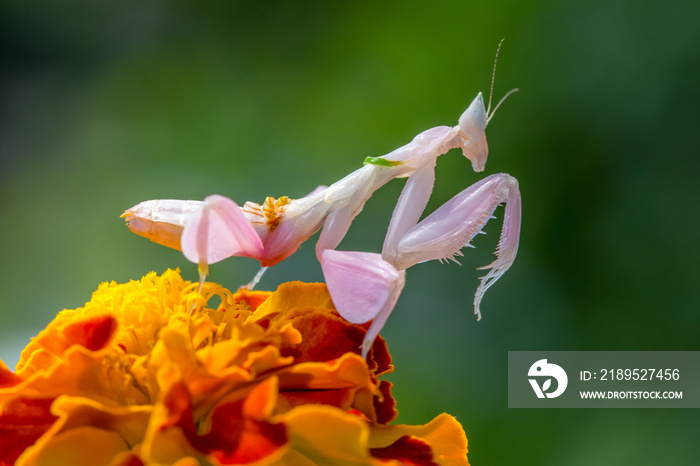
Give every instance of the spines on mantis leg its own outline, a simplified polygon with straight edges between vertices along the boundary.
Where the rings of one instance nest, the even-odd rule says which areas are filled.
[[[517,180],[513,177],[508,176],[509,187],[508,196],[506,202],[503,225],[497,249],[495,253],[497,257],[491,264],[479,268],[479,270],[491,269],[486,275],[480,278],[481,282],[475,294],[474,303],[475,312],[479,319],[481,315],[480,308],[480,304],[484,294],[510,267],[515,260],[519,244],[519,237],[522,218],[521,203],[521,197]]]
[[[474,310],[480,319],[480,302],[487,289],[506,272],[514,260],[517,252],[521,220],[521,201],[517,180],[508,174],[496,174],[479,181],[454,197],[425,218],[403,235],[396,247],[396,253],[385,257],[389,261],[400,271],[415,264],[431,260],[453,259],[455,255],[461,255],[460,250],[470,245],[471,240],[482,230],[498,206],[505,202],[506,206],[501,237],[496,253],[497,259],[491,264],[482,268],[490,268],[489,273],[483,277],[475,295]]]

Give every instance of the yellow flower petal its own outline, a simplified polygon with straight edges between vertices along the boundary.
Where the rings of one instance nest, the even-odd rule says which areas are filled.
[[[285,314],[297,307],[320,307],[329,309],[333,308],[332,301],[328,292],[325,284],[317,283],[312,284],[300,282],[290,282],[280,285],[276,291],[256,309],[254,318],[257,320],[269,314],[276,313]]]
[[[26,450],[17,462],[17,466],[73,466],[78,465],[109,466],[117,455],[128,449],[127,445],[117,433],[89,426],[80,426],[53,437],[51,442],[44,444],[40,443]]]
[[[420,426],[399,425],[387,426],[372,426],[369,448],[386,448],[404,436],[408,436],[423,439],[429,444],[433,452],[434,460],[437,464],[448,466],[465,466],[469,464],[466,459],[467,451],[467,437],[461,425],[453,416],[443,413],[427,424]]]
[[[371,464],[371,460],[367,446],[369,438],[369,426],[359,417],[328,406],[321,406],[307,405],[298,407],[284,415],[284,421],[294,445],[295,450],[299,452],[316,464]]]

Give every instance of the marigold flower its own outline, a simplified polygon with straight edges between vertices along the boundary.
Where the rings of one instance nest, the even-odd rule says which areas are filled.
[[[160,276],[153,273],[127,284],[103,283],[83,308],[62,311],[24,350],[14,373],[0,361],[0,465],[88,465],[95,466],[268,464],[272,465],[355,464],[467,465],[467,440],[461,425],[447,413],[422,426],[391,425],[397,414],[391,383],[378,378],[394,369],[383,338],[377,338],[366,361],[358,353],[367,327],[348,323],[337,314],[324,284],[284,283],[275,293],[243,290],[233,293],[214,283],[205,283],[201,291],[170,269]],[[206,306],[221,301],[217,309]]]

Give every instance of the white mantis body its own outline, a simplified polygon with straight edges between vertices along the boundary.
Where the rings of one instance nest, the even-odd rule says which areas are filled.
[[[353,323],[363,323],[373,320],[360,347],[364,358],[387,320],[404,286],[406,269],[417,263],[435,259],[453,259],[481,230],[500,204],[506,203],[504,221],[495,261],[482,268],[490,270],[482,279],[474,297],[474,311],[480,319],[480,303],[485,292],[512,264],[517,252],[521,220],[521,201],[517,180],[508,174],[491,175],[462,191],[423,220],[419,221],[433,189],[437,157],[459,147],[477,172],[483,171],[488,155],[485,131],[489,118],[480,92],[453,127],[440,126],[422,132],[409,143],[384,156],[366,158],[364,166],[327,187],[320,187],[302,199],[267,198],[262,206],[248,201],[241,208],[231,199],[218,195],[210,195],[202,201],[154,200],[141,203],[124,212],[130,230],[153,241],[182,251],[188,260],[198,264],[201,282],[208,273],[208,265],[233,256],[250,257],[260,261],[263,267],[272,266],[293,254],[301,243],[322,228],[315,250],[335,306],[343,318]],[[376,189],[393,179],[408,177],[391,219],[381,254],[375,253],[336,250],[355,217]]]

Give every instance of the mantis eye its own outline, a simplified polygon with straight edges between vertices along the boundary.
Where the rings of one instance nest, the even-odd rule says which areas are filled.
[[[460,117],[458,123],[460,128],[465,135],[470,138],[476,133],[480,133],[485,131],[487,123],[487,114],[483,99],[482,93],[478,93],[477,97],[474,99],[470,105]]]

